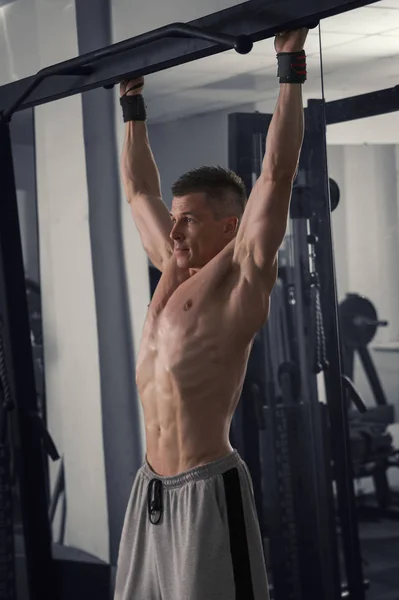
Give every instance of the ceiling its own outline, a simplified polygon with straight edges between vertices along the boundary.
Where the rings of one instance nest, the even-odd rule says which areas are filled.
[[[273,110],[278,89],[276,75],[276,62],[273,41],[269,39],[256,43],[251,53],[243,56],[229,51],[147,76],[145,86],[146,101],[151,122],[160,122],[216,110],[227,109],[241,105],[255,103],[255,109],[264,112]],[[322,21],[321,32],[325,95],[327,101],[394,86],[399,84],[399,0],[384,0]],[[308,80],[304,88],[305,98],[320,98],[322,94],[320,71],[319,30],[310,30],[306,46],[309,69]]]

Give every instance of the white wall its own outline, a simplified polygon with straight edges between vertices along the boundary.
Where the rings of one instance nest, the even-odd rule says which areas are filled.
[[[109,554],[107,505],[106,498],[96,315],[88,218],[88,205],[82,120],[81,97],[75,96],[35,108],[38,212],[40,239],[40,253],[47,406],[49,430],[65,462],[67,505],[66,544],[77,547],[107,561]],[[73,3],[66,10],[58,3],[38,2],[37,6],[40,67],[69,58],[77,54],[76,24]],[[51,464],[52,481],[57,466]]]
[[[399,112],[398,112],[336,124],[328,126],[327,131],[327,142],[329,146],[333,145],[366,144],[399,144]]]
[[[337,269],[339,299],[349,292],[357,292],[371,299],[381,317],[390,321],[390,328],[381,328],[375,339],[376,344],[399,342],[399,320],[397,308],[399,301],[399,272],[397,265],[399,250],[399,232],[396,163],[396,145],[349,145],[328,147],[329,172],[331,177],[337,181],[341,192],[341,201],[339,207],[333,214],[334,244]]]
[[[399,314],[397,308],[399,304],[399,271],[397,267],[399,252],[398,169],[398,147],[394,145],[362,145],[328,146],[329,175],[338,182],[341,193],[340,205],[332,215],[338,294],[340,302],[350,291],[367,297],[373,302],[380,319],[387,319],[389,327],[380,328],[370,345],[370,350],[389,402],[396,406],[397,418],[399,418]],[[362,367],[357,360],[355,370],[355,382],[366,404],[372,407],[376,403]]]

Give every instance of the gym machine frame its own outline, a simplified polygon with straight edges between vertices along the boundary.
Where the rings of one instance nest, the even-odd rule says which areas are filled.
[[[342,379],[336,307],[332,300],[336,295],[332,248],[325,240],[331,239],[331,224],[329,212],[329,195],[327,174],[325,126],[337,123],[399,111],[399,86],[391,88],[326,103],[320,100],[310,100],[305,110],[306,128],[300,166],[305,172],[305,184],[317,205],[313,215],[308,215],[311,233],[317,233],[316,270],[320,276],[322,310],[325,324],[330,326],[326,335],[330,367],[325,373],[328,413],[331,431],[320,437],[320,430],[308,431],[302,437],[313,436],[316,459],[322,469],[323,453],[328,460],[329,449],[325,447],[325,440],[329,434],[334,459],[337,489],[338,511],[341,523],[345,568],[347,579],[345,596],[356,600],[364,598],[365,583],[363,579],[349,446],[349,433],[345,402],[342,395]],[[229,166],[243,178],[247,188],[251,190],[254,168],[254,136],[262,135],[265,139],[272,115],[245,113],[234,113],[229,116]],[[330,556],[323,554],[323,542],[320,546],[320,560],[326,560],[326,570],[338,574],[333,555],[336,550],[336,542],[331,540],[331,524],[323,506],[324,514],[319,525],[320,539],[328,540],[331,545]],[[288,581],[288,575],[279,569],[276,579],[275,592],[283,597],[294,594],[296,598],[302,598],[300,586]],[[307,260],[300,249],[307,248],[306,232],[300,222],[296,221],[292,209],[293,234],[298,262]],[[252,426],[265,430],[265,421],[259,415],[258,407],[247,409],[247,416],[241,414],[239,427]],[[260,487],[259,468],[255,459],[253,467],[254,489],[259,519],[262,525],[264,501]],[[312,552],[308,547],[298,547],[294,545],[284,557],[287,561],[297,552]],[[252,432],[246,441],[257,454],[261,449]],[[280,419],[281,407],[270,408],[270,390],[268,390],[268,407],[266,412],[274,412],[274,419]],[[326,491],[325,482],[321,478],[313,489],[313,493]],[[267,465],[273,479],[278,477],[279,465]],[[307,563],[300,575],[302,587],[307,585]],[[324,428],[316,413],[313,424]],[[301,363],[302,380],[310,375],[311,371],[305,372]],[[323,499],[333,510],[328,493]],[[289,528],[289,521],[284,513],[284,527]],[[270,376],[270,370],[266,364],[266,382]],[[305,395],[312,397],[312,390],[308,389]],[[292,204],[297,201],[294,188]],[[250,424],[251,411],[256,413]],[[300,468],[296,457],[292,457],[296,464]],[[280,497],[279,513],[283,503]],[[239,436],[243,445],[242,431]],[[314,152],[307,152],[310,146]],[[338,594],[335,582],[334,592]],[[263,336],[267,340],[267,330]],[[314,538],[315,548],[318,541]]]
[[[295,385],[291,377],[289,383],[280,383],[281,393],[278,392],[275,369],[267,364],[268,357],[276,346],[268,324],[262,331],[264,350],[258,350],[260,362],[262,353],[266,362],[266,384],[263,388],[264,400],[260,399],[262,416],[259,420],[260,454],[263,463],[264,493],[261,499],[264,512],[265,537],[269,539],[272,577],[275,599],[291,598],[295,600],[319,598],[335,600],[341,597],[341,584],[338,563],[337,541],[335,531],[330,448],[325,444],[329,436],[325,406],[319,404],[314,369],[316,358],[311,338],[305,331],[315,318],[308,300],[313,279],[308,267],[309,253],[307,223],[310,215],[306,213],[310,195],[316,195],[327,216],[329,203],[324,126],[323,101],[310,101],[305,113],[305,136],[301,156],[297,181],[302,180],[303,189],[299,186],[294,187],[291,209],[290,234],[295,261],[286,274],[292,294],[288,307],[295,333],[289,332],[296,339],[289,353],[298,371],[299,384]],[[229,116],[229,166],[242,177],[248,189],[252,188],[252,178],[259,175],[260,158],[254,140],[261,135],[265,139],[272,116],[263,114],[238,114]],[[352,599],[364,600],[363,582],[353,500],[346,484],[349,459],[341,452],[335,459],[339,464],[339,511],[345,530],[354,529],[351,536],[345,538],[345,558],[348,590]],[[340,363],[336,312],[332,309],[329,322],[331,328],[328,358],[330,375],[333,381],[338,381],[337,389],[328,394],[331,405],[335,396],[337,405],[330,412],[340,439],[345,438],[345,416],[340,409]],[[330,255],[327,280],[334,276],[330,231],[320,241]],[[330,305],[335,305],[335,284],[329,282],[327,293]],[[254,478],[254,489],[258,483]]]
[[[51,551],[51,535],[45,491],[43,437],[38,434],[37,405],[30,337],[23,262],[9,124],[14,112],[101,87],[111,88],[121,80],[151,73],[182,64],[235,47],[238,52],[248,52],[254,42],[274,36],[278,31],[300,27],[321,19],[369,4],[376,0],[318,0],[316,12],[313,0],[275,2],[256,0],[249,0],[231,8],[185,24],[178,23],[167,26],[43,69],[33,76],[0,87],[0,317],[0,334],[3,344],[2,386],[0,386],[0,517],[0,555],[2,572],[1,585],[2,598],[10,600],[16,597],[13,563],[13,542],[8,465],[8,439],[9,411],[15,409],[20,449],[19,479],[26,553],[27,571],[31,600],[53,600],[59,597]]]

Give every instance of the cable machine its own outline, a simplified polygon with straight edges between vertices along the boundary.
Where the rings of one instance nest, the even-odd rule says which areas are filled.
[[[255,341],[249,362],[241,400],[232,424],[231,439],[247,462],[253,478],[256,504],[276,600],[310,598],[364,598],[369,583],[363,576],[353,481],[360,466],[352,461],[354,447],[371,460],[376,455],[384,464],[377,474],[377,497],[381,507],[368,510],[374,514],[398,515],[385,507],[390,498],[385,472],[388,466],[397,466],[397,451],[391,447],[391,438],[380,423],[369,427],[361,440],[354,439],[353,420],[368,424],[372,420],[353,383],[353,353],[358,351],[373,388],[379,411],[387,415],[389,424],[392,407],[388,405],[365,344],[385,322],[378,320],[375,310],[366,299],[348,297],[338,309],[344,336],[339,336],[334,267],[331,243],[331,212],[339,203],[339,188],[327,175],[325,125],[392,112],[398,109],[399,91],[396,87],[328,103],[318,100],[310,100],[305,110],[306,130],[297,178],[294,184],[287,235],[280,251],[278,281],[272,294],[270,319]],[[229,116],[229,166],[241,176],[249,192],[260,172],[271,115],[235,113]],[[348,402],[356,407],[355,416],[348,417]]]

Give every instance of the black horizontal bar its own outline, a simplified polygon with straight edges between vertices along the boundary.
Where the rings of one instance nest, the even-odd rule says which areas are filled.
[[[149,40],[158,30],[146,34],[145,46],[138,51],[137,46],[115,56],[112,49],[119,44],[126,44],[142,38],[142,35],[93,52],[98,56],[98,61],[91,74],[81,75],[54,75],[43,80],[40,84],[18,108],[20,110],[32,107],[100,87],[115,84],[125,79],[148,74],[195,60],[221,52],[224,48],[221,44],[210,39],[166,38]],[[250,0],[233,7],[190,22],[189,25],[206,31],[210,34],[232,36],[249,35],[253,42],[271,37],[281,30],[304,26],[318,20],[372,3],[377,0],[300,0]],[[6,85],[0,88],[0,111],[7,112],[34,82],[36,75]],[[71,72],[73,67],[86,65],[87,60],[84,55],[48,68],[55,73],[61,64]]]
[[[395,87],[333,101],[326,103],[326,124],[330,125],[353,120],[376,116],[392,112],[399,111],[399,85]]]
[[[93,65],[103,59],[114,57],[147,44],[169,37],[178,36],[201,39],[209,41],[231,49],[234,48],[239,54],[247,54],[252,48],[253,44],[248,36],[241,35],[236,37],[221,33],[214,33],[189,24],[179,23],[174,23],[112,45],[45,68],[39,71],[24,91],[3,114],[4,119],[9,120],[13,114],[42,82],[48,77],[56,75],[90,75],[95,72]]]

